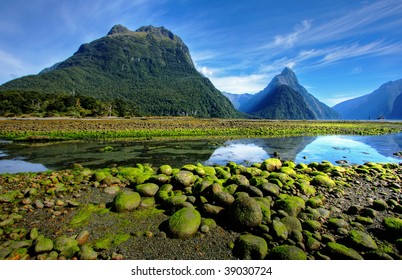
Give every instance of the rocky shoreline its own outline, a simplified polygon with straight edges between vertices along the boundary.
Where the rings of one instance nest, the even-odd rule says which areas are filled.
[[[402,259],[402,166],[397,164],[367,163],[363,165],[339,166],[326,162],[305,164],[271,158],[247,167],[231,162],[224,166],[185,165],[180,168],[173,168],[168,165],[154,166],[138,164],[134,167],[115,167],[93,170],[77,165],[68,170],[0,175],[0,259],[22,260],[67,259],[223,259],[304,259],[308,260],[365,259],[387,260]]]

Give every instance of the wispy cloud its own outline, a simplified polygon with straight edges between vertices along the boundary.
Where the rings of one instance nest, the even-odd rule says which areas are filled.
[[[4,51],[0,49],[0,84],[10,79],[12,79],[18,77],[26,71],[24,63],[16,57],[11,54]]]
[[[278,35],[274,36],[273,41],[263,46],[262,45],[262,49],[270,49],[279,47],[284,48],[289,48],[294,46],[302,36],[311,26],[311,20],[303,20],[300,24],[296,26],[294,31],[290,33],[286,34]]]

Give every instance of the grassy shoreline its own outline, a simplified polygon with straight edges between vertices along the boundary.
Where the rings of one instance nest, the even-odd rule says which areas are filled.
[[[370,122],[356,121],[289,121],[267,120],[225,119],[202,119],[174,117],[169,118],[151,117],[152,118],[110,119],[78,119],[62,118],[40,119],[0,119],[0,139],[18,141],[52,141],[75,140],[119,139],[126,138],[180,137],[219,136],[242,137],[262,137],[341,134],[354,135],[375,135],[402,132],[402,122],[384,122],[374,121]]]

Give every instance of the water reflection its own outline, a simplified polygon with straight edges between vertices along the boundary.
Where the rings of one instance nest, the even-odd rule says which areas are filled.
[[[243,163],[247,164],[251,162],[260,162],[265,159],[270,157],[266,151],[262,148],[252,143],[251,144],[234,143],[218,148],[212,155],[204,164],[209,165],[216,164],[223,165],[230,161],[233,161],[239,163]]]
[[[276,152],[285,160],[293,160],[297,162],[307,162],[328,160],[335,164],[339,159],[355,164],[361,164],[368,161],[379,162],[395,162],[399,164],[402,160],[392,154],[402,150],[402,133],[378,136],[330,136],[308,137],[294,137],[227,140],[223,139],[183,140],[154,140],[115,142],[80,142],[37,144],[27,144],[4,142],[0,142],[0,173],[32,172],[50,169],[61,169],[69,167],[73,163],[79,163],[86,167],[93,168],[109,167],[113,165],[121,165],[132,166],[138,163],[149,163],[155,166],[163,164],[169,164],[176,168],[186,164],[200,162],[207,165],[218,164],[223,165],[230,161],[245,164],[260,162],[272,156]],[[112,146],[112,152],[101,152],[105,146]]]
[[[29,172],[40,172],[48,170],[44,165],[35,163],[31,163],[23,160],[15,159],[11,159],[13,160],[0,160],[0,174],[4,173],[8,173]]]
[[[400,160],[393,156],[389,146],[385,149],[381,144],[381,151],[385,154],[382,154],[375,148],[357,139],[352,136],[324,136],[316,138],[312,143],[308,145],[295,157],[295,161],[309,163],[307,162],[317,161],[319,162],[325,159],[333,163],[335,163],[340,160],[355,164],[362,164],[366,162],[394,162],[398,163]]]

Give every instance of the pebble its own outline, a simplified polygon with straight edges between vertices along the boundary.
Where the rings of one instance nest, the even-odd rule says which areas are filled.
[[[39,209],[43,209],[44,207],[44,205],[41,200],[36,200],[35,203],[35,208]]]

